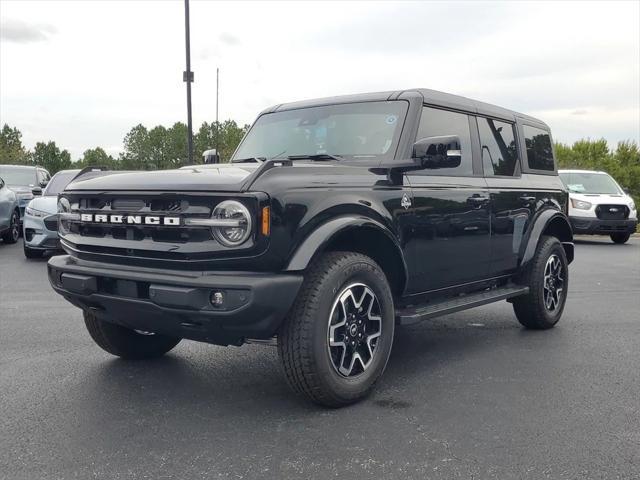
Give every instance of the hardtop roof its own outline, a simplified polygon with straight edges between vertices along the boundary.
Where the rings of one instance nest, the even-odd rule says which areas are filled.
[[[334,104],[393,100],[415,96],[421,96],[424,103],[442,107],[455,109],[503,119],[513,121],[517,118],[550,129],[546,123],[534,117],[497,106],[465,97],[429,89],[418,88],[404,90],[364,93],[304,100],[274,105],[261,113],[268,113]]]

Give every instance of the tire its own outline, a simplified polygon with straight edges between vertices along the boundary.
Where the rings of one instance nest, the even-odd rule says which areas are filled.
[[[10,225],[8,230],[2,234],[2,238],[4,243],[11,244],[15,244],[18,240],[20,233],[20,226],[19,213],[16,211],[14,211],[11,217],[10,221]]]
[[[329,252],[313,262],[307,271],[300,291],[278,334],[278,350],[287,381],[293,390],[315,403],[329,407],[341,407],[358,401],[367,396],[385,369],[391,350],[394,332],[395,317],[392,294],[387,280],[381,268],[370,258],[361,254],[349,252]],[[355,316],[345,318],[345,312]],[[349,338],[349,345],[343,342]],[[358,360],[353,352],[358,353]]]
[[[542,236],[539,242],[534,256],[520,278],[520,283],[529,287],[530,291],[527,295],[516,297],[513,301],[513,308],[519,322],[526,328],[542,330],[554,327],[561,317],[566,301],[569,282],[568,265],[565,252],[560,241],[556,237]],[[545,279],[548,272],[553,277],[553,282],[546,285],[550,288],[545,289]],[[556,269],[560,273],[557,277],[552,274]],[[562,290],[558,293],[558,288]]]
[[[622,244],[626,243],[629,239],[631,235],[630,233],[615,233],[610,235],[611,240],[615,243],[618,244]]]
[[[42,258],[43,254],[44,253],[40,250],[32,249],[23,244],[23,248],[24,254],[27,259],[37,259]]]
[[[180,342],[180,338],[173,337],[157,334],[144,334],[121,326],[97,319],[91,312],[83,311],[86,328],[97,345],[110,354],[126,359],[136,360],[160,357],[172,349]]]

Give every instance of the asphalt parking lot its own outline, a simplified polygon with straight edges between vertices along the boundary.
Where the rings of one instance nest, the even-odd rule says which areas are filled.
[[[46,261],[27,261],[18,245],[0,245],[0,479],[92,478],[271,479],[383,478],[388,479],[517,478],[618,479],[640,478],[640,238],[620,247],[603,238],[578,243],[570,281],[570,295],[562,322],[550,332],[523,331],[505,302],[399,329],[389,366],[374,395],[362,403],[339,410],[326,410],[308,404],[289,393],[273,347],[251,345],[238,348],[225,348],[184,341],[165,358],[132,364],[109,356],[93,344],[85,330],[80,312],[51,291],[45,273]]]

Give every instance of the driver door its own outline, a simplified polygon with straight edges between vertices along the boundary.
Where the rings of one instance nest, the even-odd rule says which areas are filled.
[[[472,129],[472,119],[465,113],[449,111],[424,106],[416,140],[428,137],[455,135],[460,138],[461,160],[459,167],[428,169],[407,172],[406,179],[411,188],[413,199],[410,209],[413,227],[405,244],[405,251],[408,261],[410,293],[420,293],[484,279],[488,277],[490,262],[490,213],[489,190],[478,166],[473,163],[473,145],[477,140],[477,130]]]

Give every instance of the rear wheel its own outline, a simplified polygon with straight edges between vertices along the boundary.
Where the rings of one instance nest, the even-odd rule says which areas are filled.
[[[559,321],[565,305],[568,288],[568,264],[565,252],[559,240],[555,237],[543,236],[540,240],[535,255],[523,273],[521,281],[523,285],[528,285],[530,290],[527,295],[516,297],[513,301],[513,308],[520,323],[524,326],[531,329],[550,329]]]
[[[83,311],[84,319],[87,330],[95,343],[110,354],[127,359],[146,359],[162,356],[173,348],[180,342],[180,338],[133,330],[98,319],[91,312]]]
[[[10,223],[9,228],[3,235],[2,233],[2,238],[5,243],[11,244],[15,244],[18,240],[20,232],[20,226],[19,213],[16,211],[14,211],[10,219]]]
[[[390,354],[394,331],[394,312],[391,291],[386,278],[380,267],[369,257],[357,253],[345,252],[331,252],[321,257],[310,266],[298,296],[278,335],[278,349],[288,383],[296,391],[316,403],[331,407],[337,407],[356,402],[367,395],[383,372]]]
[[[610,235],[612,241],[617,244],[622,244],[626,243],[629,239],[631,234],[629,233],[615,233]]]

